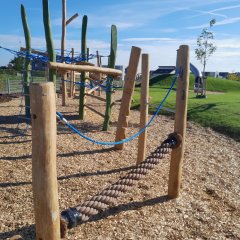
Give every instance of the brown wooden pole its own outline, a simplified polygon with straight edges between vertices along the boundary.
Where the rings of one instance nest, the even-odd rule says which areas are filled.
[[[133,46],[131,51],[129,63],[127,73],[125,78],[124,87],[120,109],[118,120],[117,127],[115,142],[119,141],[126,138],[126,129],[128,126],[128,120],[130,112],[130,109],[134,87],[137,71],[139,61],[141,52],[141,49]],[[124,144],[118,144],[120,145],[115,145],[115,149],[119,150],[123,150]]]
[[[140,109],[140,129],[141,129],[147,124],[148,120],[148,109],[149,89],[149,55],[147,54],[142,54],[142,70],[141,89]],[[145,160],[146,152],[146,150],[147,128],[145,131],[140,134],[138,138],[138,147],[137,164],[138,164]]]
[[[56,240],[60,239],[60,217],[58,199],[57,174],[56,171],[56,110],[54,84],[51,82],[45,82],[43,83],[34,83],[30,85],[30,97],[32,121],[32,178],[33,192],[34,206],[36,229],[36,239],[49,240],[49,239]]]
[[[75,81],[75,71],[72,70],[71,72],[71,76],[70,89],[70,97],[73,97],[75,92],[75,83],[74,85]],[[74,64],[74,60],[73,62],[74,58],[74,49],[73,47],[71,52],[72,54],[72,64]]]
[[[62,0],[62,28],[61,45],[61,52],[62,62],[64,62],[65,43],[66,35],[66,0]],[[67,79],[67,74],[62,74],[61,79],[62,77],[62,106],[65,106],[66,104],[66,98],[67,92],[66,85],[66,81],[63,81]]]
[[[179,196],[181,180],[184,149],[187,117],[187,103],[188,99],[189,77],[189,46],[185,45],[181,45],[178,51],[177,64],[177,70],[182,69],[182,72],[178,78],[177,84],[176,103],[176,111],[175,116],[174,131],[182,136],[182,142],[177,148],[172,150],[169,176],[168,195],[171,198],[176,198]]]

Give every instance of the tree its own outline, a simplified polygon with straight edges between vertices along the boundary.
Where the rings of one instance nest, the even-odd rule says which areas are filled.
[[[203,80],[202,95],[205,95],[206,87],[206,83],[205,70],[207,63],[207,62],[212,54],[216,51],[217,47],[210,41],[214,39],[213,31],[212,33],[211,29],[216,22],[215,18],[214,20],[213,18],[209,23],[209,28],[203,28],[201,33],[199,37],[197,39],[197,47],[195,50],[196,58],[201,62],[203,66],[203,70],[202,72],[203,76]]]
[[[227,79],[234,81],[240,81],[240,76],[236,73],[229,73]]]
[[[8,66],[10,69],[14,69],[16,71],[21,72],[23,68],[24,60],[22,57],[14,57],[14,59],[13,59],[9,62]]]

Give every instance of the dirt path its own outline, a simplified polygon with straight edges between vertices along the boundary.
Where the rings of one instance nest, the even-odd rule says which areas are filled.
[[[240,157],[240,143],[211,130],[203,128],[192,123],[188,123],[181,195],[177,200],[168,200],[166,197],[169,166],[169,158],[165,159],[157,168],[128,193],[118,201],[118,205],[97,216],[94,220],[83,224],[69,231],[67,239],[101,240],[114,239],[215,239],[240,239],[240,202],[239,198],[240,190],[240,173],[239,169]],[[34,221],[31,182],[31,128],[27,132],[27,136],[16,136],[20,99],[14,99],[9,102],[0,103],[0,222],[0,239],[6,239],[17,234],[21,235],[23,239],[34,239]],[[136,163],[137,140],[127,143],[124,151],[115,151],[111,148],[92,144],[80,138],[62,125],[58,125],[57,148],[58,181],[60,209],[64,210],[86,200],[106,187],[128,171],[130,166]],[[105,133],[101,132],[102,118],[87,110],[86,121],[78,121],[76,116],[78,99],[68,101],[68,107],[61,107],[59,99],[57,108],[80,130],[95,139],[107,141],[114,141],[119,105],[114,106],[111,131]],[[164,116],[159,116],[148,129],[148,154],[160,144],[173,129],[173,120]],[[139,117],[139,111],[132,111],[130,121],[129,136],[138,131]],[[100,111],[104,113],[104,106],[93,102],[89,102]],[[26,125],[22,123],[19,128],[25,129]],[[121,97],[116,94],[115,95],[116,100]]]

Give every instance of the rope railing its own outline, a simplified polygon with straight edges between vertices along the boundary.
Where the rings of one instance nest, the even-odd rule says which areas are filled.
[[[35,53],[29,53],[26,51],[18,51],[0,46],[0,48],[9,52],[16,56],[21,57],[27,58],[31,60],[31,61],[38,60],[44,62],[49,62],[48,56],[46,55],[46,51],[42,51],[42,55],[40,52],[39,54]],[[97,56],[96,54],[92,54],[86,55],[88,54],[83,54],[79,53],[78,55],[74,57],[70,57],[69,54],[67,54],[63,57],[59,54],[56,55],[56,61],[59,62],[72,63],[79,62],[96,58]],[[105,56],[100,56],[103,57],[107,57]]]
[[[133,187],[135,183],[143,178],[157,165],[161,162],[161,159],[173,149],[177,147],[181,144],[182,139],[179,134],[174,133],[169,135],[167,139],[153,152],[141,163],[133,168],[127,175],[121,178],[110,186],[108,187],[100,193],[94,196],[88,200],[76,206],[63,211],[61,214],[61,238],[65,237],[67,230],[77,226],[79,224],[88,221],[92,216],[96,215],[101,211],[105,210],[111,205],[115,204],[116,200],[123,195]]]
[[[179,74],[179,73],[180,72],[176,73],[175,77],[172,82],[172,83],[165,96],[161,102],[158,106],[154,114],[146,125],[136,133],[131,136],[120,141],[114,142],[99,141],[91,138],[87,136],[81,132],[68,122],[63,116],[60,112],[56,112],[57,116],[63,124],[64,124],[74,132],[84,139],[96,144],[103,145],[117,145],[125,143],[130,141],[136,138],[137,137],[148,128],[159,113],[164,103],[168,97],[173,88],[174,84],[175,84]]]

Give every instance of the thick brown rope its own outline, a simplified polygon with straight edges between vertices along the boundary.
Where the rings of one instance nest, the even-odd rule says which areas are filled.
[[[180,136],[177,134],[171,134],[157,149],[146,158],[146,160],[139,164],[124,177],[120,178],[117,182],[113,184],[104,190],[99,194],[93,197],[87,201],[81,204],[74,207],[75,208],[70,208],[62,212],[61,217],[61,237],[66,236],[67,228],[71,228],[82,222],[88,221],[91,217],[97,214],[101,211],[106,209],[111,205],[115,204],[116,200],[132,187],[135,183],[137,181],[145,177],[146,174],[151,170],[158,164],[159,164],[164,155],[170,152],[172,148],[174,148],[180,144],[181,140]]]

